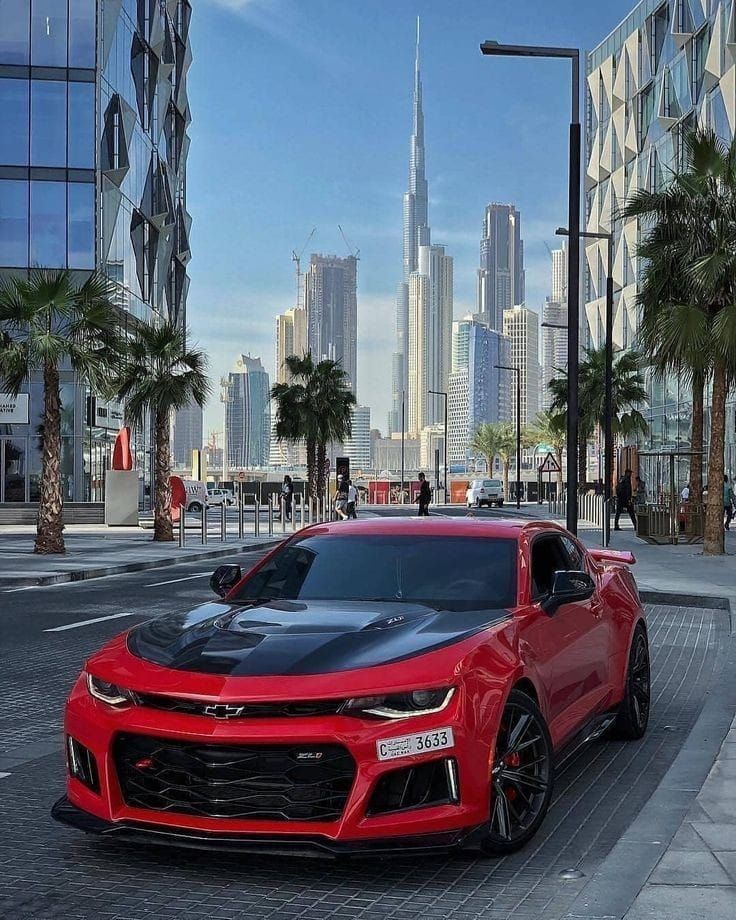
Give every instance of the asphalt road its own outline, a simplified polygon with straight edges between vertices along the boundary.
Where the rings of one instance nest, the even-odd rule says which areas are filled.
[[[472,856],[338,864],[132,847],[87,837],[50,821],[49,809],[64,788],[61,724],[64,699],[86,656],[109,638],[138,621],[209,600],[208,563],[191,564],[79,583],[0,593],[0,695],[0,798],[4,832],[0,836],[0,917],[15,920],[148,920],[162,918],[281,918],[379,920],[501,918],[560,918],[648,799],[687,738],[716,679],[716,654],[728,631],[724,612],[676,607],[648,608],[653,656],[654,700],[650,730],[642,743],[596,742],[577,757],[558,778],[554,804],[539,836],[522,852],[498,861]],[[585,874],[580,879],[561,880],[560,872],[573,866]],[[233,560],[247,566],[261,557],[258,551]]]

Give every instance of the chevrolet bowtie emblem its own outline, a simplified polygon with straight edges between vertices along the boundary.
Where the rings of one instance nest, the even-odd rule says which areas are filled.
[[[203,712],[206,715],[211,716],[217,719],[226,719],[235,718],[241,716],[246,706],[239,705],[221,704],[214,704],[204,707]]]

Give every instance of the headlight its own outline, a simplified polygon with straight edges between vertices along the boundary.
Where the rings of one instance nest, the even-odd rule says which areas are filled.
[[[118,685],[103,680],[88,673],[87,676],[87,685],[90,695],[99,700],[111,706],[120,706],[137,702],[136,695],[131,691]]]
[[[396,694],[348,699],[339,711],[343,714],[389,719],[402,719],[414,716],[436,713],[446,708],[454,694],[456,688],[443,688],[424,690]]]

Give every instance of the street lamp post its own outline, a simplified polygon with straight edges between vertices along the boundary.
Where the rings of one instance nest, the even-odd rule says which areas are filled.
[[[580,49],[571,48],[501,44],[494,41],[485,41],[480,47],[482,54],[494,56],[568,59],[571,64],[572,87],[571,102],[571,119],[569,129],[569,184],[568,195],[570,243],[568,250],[568,343],[567,446],[568,459],[567,468],[567,486],[568,496],[566,516],[567,529],[573,534],[577,534],[577,485],[578,390],[579,338],[579,291],[580,257],[579,241],[580,225],[581,143],[580,106]]]
[[[514,372],[516,375],[516,440],[517,448],[516,477],[516,500],[517,510],[520,510],[521,480],[521,386],[520,382],[521,378],[521,368],[501,365],[494,365],[494,368]]]
[[[604,496],[605,502],[604,525],[604,545],[608,546],[610,541],[610,520],[611,492],[613,473],[613,360],[613,286],[614,240],[613,232],[580,232],[579,236],[583,238],[605,240],[607,244],[606,314],[605,331],[604,421]],[[558,228],[556,235],[570,237],[570,233],[565,228]]]
[[[443,452],[444,460],[444,484],[445,502],[448,503],[448,469],[447,465],[448,447],[448,393],[445,391],[436,391],[431,389],[427,391],[433,395],[444,397],[444,448]]]

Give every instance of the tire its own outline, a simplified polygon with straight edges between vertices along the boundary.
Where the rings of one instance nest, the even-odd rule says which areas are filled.
[[[626,680],[625,695],[620,705],[612,731],[615,737],[626,740],[637,740],[643,737],[646,731],[649,719],[651,699],[650,661],[647,633],[641,623],[635,630],[628,659]]]
[[[187,509],[188,512],[199,513],[202,511],[202,504],[198,502],[192,502]]]
[[[503,500],[499,500],[497,504],[498,507],[501,508],[503,506],[504,502]]]
[[[481,842],[481,850],[488,855],[505,855],[521,848],[534,836],[544,819],[552,797],[554,779],[553,748],[547,725],[537,704],[526,694],[518,690],[512,690],[507,700],[495,744],[494,764],[491,777],[490,814],[488,832]]]
[[[479,499],[476,499],[475,502],[475,507],[476,509],[480,509],[482,506],[482,504]]]

